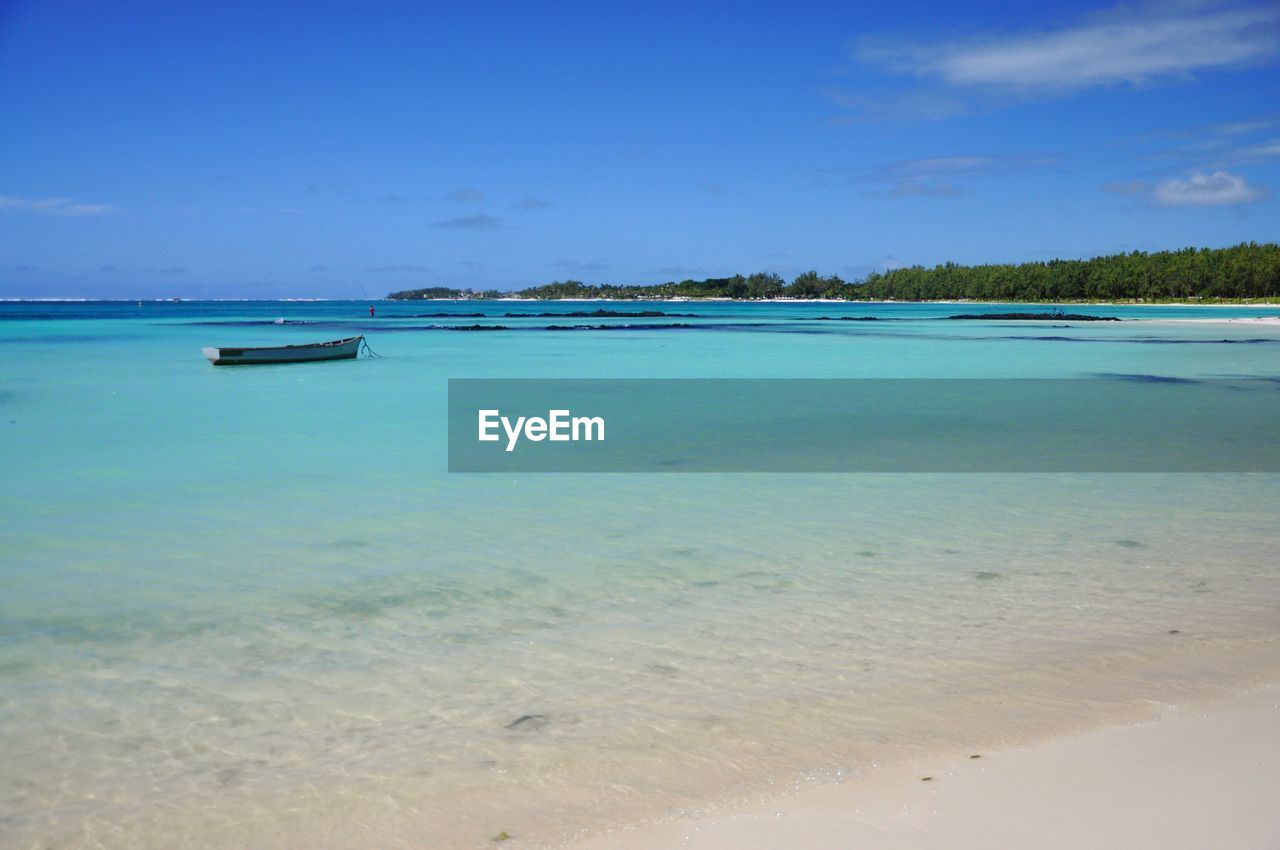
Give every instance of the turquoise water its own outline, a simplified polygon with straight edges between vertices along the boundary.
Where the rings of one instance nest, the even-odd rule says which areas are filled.
[[[18,847],[485,847],[502,830],[526,847],[557,846],[590,831],[857,775],[873,762],[934,747],[1019,741],[1130,715],[1152,701],[1184,699],[1280,674],[1280,475],[710,475],[471,476],[446,473],[445,389],[448,378],[591,377],[1086,377],[1108,374],[1193,378],[1280,378],[1280,326],[1180,320],[1276,315],[1276,307],[1069,307],[1135,321],[1090,323],[948,322],[951,313],[1036,309],[1021,305],[424,302],[381,304],[371,320],[364,302],[0,303],[0,469],[0,845]],[[199,348],[328,340],[364,332],[381,359],[238,369],[211,368]],[[694,314],[624,318],[534,316],[596,309]],[[823,321],[822,317],[877,316],[876,322]],[[476,323],[508,330],[449,331]]]

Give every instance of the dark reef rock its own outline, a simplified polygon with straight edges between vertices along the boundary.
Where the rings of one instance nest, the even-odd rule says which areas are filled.
[[[544,329],[550,331],[599,331],[622,330],[661,330],[677,328],[684,329],[692,328],[696,326],[686,323],[668,323],[664,324],[628,324],[606,325],[548,325]]]
[[[1016,312],[1008,313],[959,314],[946,317],[953,320],[1027,320],[1042,321],[1046,320],[1059,321],[1121,321],[1118,317],[1063,313],[1027,313]]]
[[[505,313],[503,318],[646,318],[669,317],[690,318],[697,317],[697,314],[677,313],[669,313],[657,310],[629,311],[620,311],[605,309],[599,309],[592,311],[552,312],[530,313]]]
[[[547,715],[537,714],[526,714],[516,719],[504,727],[509,730],[530,731],[537,731],[543,729],[550,723],[550,719]]]

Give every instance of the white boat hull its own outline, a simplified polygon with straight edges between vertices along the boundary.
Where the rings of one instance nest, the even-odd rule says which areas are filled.
[[[206,347],[202,349],[204,355],[214,365],[258,365],[352,359],[358,355],[363,335],[345,339],[322,343],[272,347],[242,348],[216,347]]]

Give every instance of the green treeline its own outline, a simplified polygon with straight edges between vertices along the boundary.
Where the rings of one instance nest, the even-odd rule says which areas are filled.
[[[424,288],[390,293],[387,297],[394,300],[443,299],[469,298],[478,299],[509,297],[510,293],[495,291],[476,292],[469,289],[458,289],[440,286]]]
[[[770,273],[644,285],[585,284],[574,280],[551,283],[510,293],[476,292],[439,287],[391,293],[391,299],[516,297],[532,299],[626,299],[715,298],[756,299],[777,298],[865,300],[964,300],[1012,302],[1135,300],[1139,301],[1280,299],[1280,244],[1243,243],[1229,248],[1119,254],[1084,260],[1062,260],[1017,264],[913,266],[872,273],[860,281],[846,281],[836,276],[823,277],[813,270],[799,275],[789,283]]]

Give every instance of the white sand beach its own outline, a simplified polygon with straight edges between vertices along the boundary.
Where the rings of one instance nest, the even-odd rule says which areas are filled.
[[[882,850],[995,850],[999,848],[1127,848],[1131,850],[1272,850],[1280,846],[1280,817],[1275,812],[1280,793],[1280,686],[1268,686],[1213,703],[1190,706],[1159,706],[1148,722],[1102,729],[1021,748],[974,753],[956,752],[925,761],[874,769],[844,783],[736,811],[616,832],[583,842],[576,850],[848,850],[855,847]]]
[[[1163,323],[1190,324],[1218,324],[1276,326],[1280,326],[1280,315],[1275,316],[1212,318],[1164,319],[1151,320]]]

